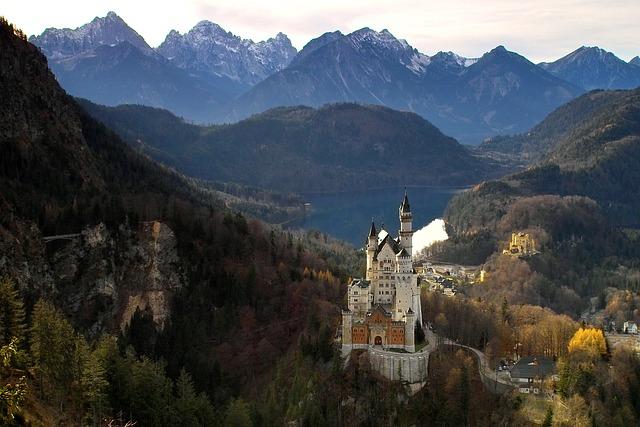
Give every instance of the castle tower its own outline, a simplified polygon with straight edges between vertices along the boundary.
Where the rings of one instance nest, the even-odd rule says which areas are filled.
[[[404,197],[399,209],[400,225],[400,243],[403,248],[408,252],[409,256],[412,256],[412,216],[406,190]]]
[[[367,266],[366,277],[369,281],[371,278],[373,266],[373,260],[378,243],[378,236],[376,228],[373,219],[372,220],[370,230],[368,237],[367,246]]]
[[[415,352],[415,315],[413,311],[409,309],[406,314],[405,321],[405,350],[409,352]]]

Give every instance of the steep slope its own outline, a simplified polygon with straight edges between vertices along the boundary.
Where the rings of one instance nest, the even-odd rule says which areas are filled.
[[[594,115],[607,111],[610,106],[626,96],[626,91],[593,91],[567,103],[558,108],[537,125],[525,133],[517,135],[493,137],[483,142],[478,148],[479,152],[490,155],[505,155],[516,161],[531,164],[541,160],[553,150],[557,144],[584,126]]]
[[[471,156],[466,149],[415,114],[398,112],[384,107],[349,104],[328,105],[322,108],[296,107],[277,108],[232,125],[202,128],[186,124],[175,118],[167,119],[168,113],[134,106],[112,108],[83,104],[91,114],[117,131],[125,140],[132,141],[151,155],[191,176],[294,191],[339,191],[346,188],[359,189],[398,185],[462,185],[476,182],[488,173],[501,173],[488,164]]]
[[[195,77],[172,65],[161,57],[147,55],[126,41],[114,46],[100,46],[94,50],[51,63],[51,67],[61,85],[74,96],[85,97],[107,105],[119,105],[125,103],[132,103],[167,108],[179,115],[201,122],[210,122],[231,95],[224,90],[214,86],[207,80]]]
[[[160,325],[168,319],[168,306],[172,293],[185,283],[175,263],[176,252],[175,237],[171,229],[162,232],[167,244],[155,247],[158,251],[166,250],[167,267],[171,272],[148,269],[125,256],[118,261],[114,256],[114,245],[126,250],[139,245],[148,247],[153,239],[153,226],[138,221],[159,218],[168,196],[188,206],[215,207],[219,202],[203,193],[178,176],[135,154],[112,133],[87,116],[59,87],[39,50],[25,40],[15,36],[13,28],[0,21],[0,94],[5,101],[0,108],[0,202],[2,206],[0,217],[0,245],[3,255],[0,273],[14,279],[29,298],[46,295],[59,301],[76,322],[96,332],[117,328],[137,307],[148,307]],[[41,236],[80,232],[84,229],[82,243],[76,246],[70,259],[65,252],[67,246],[53,243],[46,246]],[[158,261],[160,253],[140,248],[150,262]],[[147,213],[139,209],[139,202],[148,207]],[[116,245],[111,239],[116,235],[120,236]],[[158,237],[163,224],[157,223]]]
[[[276,37],[257,43],[247,39],[242,39],[225,30],[218,25],[209,21],[201,21],[189,31],[183,35],[174,30],[167,35],[165,40],[156,50],[175,65],[191,72],[202,73],[213,78],[227,77],[244,89],[249,88],[270,75],[286,67],[293,58],[297,52],[286,35],[279,32]]]
[[[545,151],[540,162],[526,170],[494,182],[487,182],[454,198],[447,209],[447,220],[458,233],[466,233],[487,227],[493,228],[511,205],[519,198],[550,194],[563,196],[572,195],[586,196],[595,200],[613,223],[624,225],[636,226],[640,224],[637,213],[640,208],[640,189],[637,184],[640,180],[640,89],[630,91],[594,92],[585,95],[554,113],[532,132],[529,142],[543,143]],[[535,132],[540,132],[541,138],[536,140]]]
[[[334,317],[343,294],[338,277],[335,259],[342,263],[354,256],[352,250],[342,250],[336,241],[330,245],[286,234],[221,208],[209,192],[131,150],[112,132],[88,116],[58,85],[42,53],[4,20],[0,21],[0,156],[0,275],[17,283],[29,314],[36,299],[43,297],[55,303],[84,335],[95,338],[104,332],[127,337],[121,344],[134,346],[138,356],[166,360],[158,369],[176,377],[183,367],[193,375],[196,389],[207,393],[220,409],[251,380],[253,392],[281,357],[295,347],[311,310],[320,322],[314,322],[314,337],[322,326],[330,346]],[[123,393],[108,402],[114,413],[133,410],[120,399]],[[258,323],[260,334],[255,347],[236,337],[251,333]],[[147,420],[153,418],[135,409],[128,417]],[[67,410],[71,397],[56,405],[56,411]],[[73,235],[51,240],[43,237],[68,233]],[[313,270],[314,277],[302,276]]]
[[[344,35],[339,31],[335,31],[333,32],[327,32],[316,38],[309,41],[297,55],[291,60],[290,66],[294,66],[301,62],[310,54],[316,50],[326,45],[344,37]]]
[[[485,125],[488,134],[504,133],[527,129],[536,123],[553,109],[580,94],[581,90],[545,72],[522,56],[508,51],[503,46],[499,46],[484,55],[475,63],[467,68],[456,83],[456,112],[474,123]]]
[[[236,100],[231,118],[236,119],[280,105],[302,105],[318,106],[328,102],[354,101],[384,105],[396,109],[416,112],[443,130],[464,142],[477,144],[485,137],[499,133],[523,131],[534,124],[555,108],[581,93],[581,89],[551,75],[523,58],[500,47],[486,54],[479,61],[462,58],[450,52],[442,52],[430,58],[414,49],[403,40],[398,40],[387,31],[377,32],[366,28],[350,34],[328,33],[309,43],[292,62],[290,66],[263,81]]]
[[[387,31],[377,32],[366,27],[345,36],[335,33],[328,33],[308,45],[290,67],[268,78],[240,97],[235,106],[235,117],[242,118],[273,107],[298,105],[319,106],[329,102],[357,101],[372,104],[380,104],[395,108],[405,109],[408,104],[420,101],[421,96],[419,87],[422,65],[426,58],[402,40],[398,40]]]
[[[630,64],[638,66],[640,66],[640,56],[636,56],[630,60]]]
[[[217,80],[191,74],[175,66],[151,49],[142,38],[114,13],[110,12],[106,17],[96,18],[90,23],[76,29],[47,29],[39,36],[29,39],[40,48],[49,60],[50,67],[63,87],[73,95],[88,98],[107,105],[116,105],[124,103],[134,103],[167,108],[175,113],[197,121],[210,122],[217,116],[222,105],[229,101],[237,92],[229,78],[221,77]]]
[[[613,54],[597,47],[589,47],[583,46],[573,52],[553,62],[539,64],[542,68],[559,77],[587,90],[600,89],[631,89],[640,86],[640,70],[620,59]]]

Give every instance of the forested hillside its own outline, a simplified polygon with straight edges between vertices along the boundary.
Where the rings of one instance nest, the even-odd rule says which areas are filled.
[[[639,256],[637,234],[623,230],[640,226],[640,188],[637,184],[640,180],[640,91],[592,92],[558,110],[518,142],[527,141],[520,147],[525,151],[531,148],[541,160],[526,170],[495,181],[485,182],[459,194],[451,200],[445,213],[447,224],[453,238],[433,249],[440,257],[463,259],[475,263],[486,262],[491,270],[489,283],[477,288],[483,296],[498,300],[505,295],[510,301],[542,303],[559,311],[576,315],[590,305],[589,298],[600,296],[603,309],[608,287],[618,288],[635,280]],[[528,232],[534,237],[541,253],[525,260],[506,262],[500,254],[513,232]]]
[[[563,105],[558,108],[537,125],[527,132],[517,135],[498,136],[487,139],[477,148],[480,153],[493,153],[506,154],[516,160],[530,164],[541,160],[563,139],[572,137],[573,133],[591,119],[592,115],[607,111],[608,107],[627,95],[629,91],[592,91]]]
[[[0,107],[0,234],[3,320],[1,344],[9,366],[2,368],[3,392],[26,382],[26,394],[18,393],[8,406],[1,407],[2,422],[74,425],[79,423],[97,425],[105,417],[121,415],[142,425],[210,425],[217,419],[224,418],[232,396],[249,395],[262,389],[266,376],[281,357],[296,349],[299,337],[305,330],[313,337],[308,352],[326,355],[343,291],[340,285],[358,262],[352,250],[317,235],[290,235],[224,209],[213,194],[135,153],[113,133],[84,113],[82,109],[59,88],[41,53],[4,19],[0,24],[0,94],[4,101]],[[69,240],[45,241],[44,236],[76,232]],[[15,421],[6,417],[14,412]]]
[[[577,195],[594,199],[612,222],[619,225],[637,226],[640,222],[637,212],[640,205],[640,174],[640,89],[631,91],[593,92],[585,95],[557,110],[528,134],[512,139],[486,143],[486,149],[503,149],[539,160],[526,170],[500,179],[480,184],[452,201],[447,214],[451,227],[460,233],[479,230],[486,227],[493,228],[506,211],[508,205],[517,198],[544,194]]]
[[[316,109],[305,107],[276,108],[231,125],[203,127],[188,124],[166,111],[138,106],[105,107],[81,101],[88,112],[111,128],[136,148],[188,175],[211,180],[228,181],[271,189],[295,191],[334,191],[408,185],[467,185],[489,176],[500,176],[500,168],[470,154],[467,149],[415,114],[395,111],[384,107],[352,104],[335,104]]]

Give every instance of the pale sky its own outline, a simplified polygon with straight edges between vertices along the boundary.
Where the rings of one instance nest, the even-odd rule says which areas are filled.
[[[199,21],[210,20],[239,36],[257,41],[271,37],[280,31],[288,35],[298,50],[311,39],[327,31],[339,30],[348,33],[366,26],[379,31],[386,28],[399,38],[403,38],[423,53],[431,55],[441,50],[452,51],[467,57],[476,57],[500,44],[537,62],[557,59],[583,45],[601,47],[626,60],[640,54],[640,0],[421,0],[251,0],[3,0],[0,13],[28,34],[39,34],[47,27],[77,27],[112,10],[119,15],[155,48],[172,28],[184,33]]]

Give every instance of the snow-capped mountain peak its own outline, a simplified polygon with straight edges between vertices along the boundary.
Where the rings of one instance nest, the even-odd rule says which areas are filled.
[[[225,76],[240,83],[250,86],[287,66],[293,58],[297,52],[286,35],[279,32],[275,37],[257,43],[249,39],[243,39],[224,29],[218,24],[206,20],[199,22],[185,34],[172,30],[156,50],[177,66],[187,70],[207,73],[216,76]]]
[[[49,58],[55,59],[68,57],[91,50],[103,45],[114,46],[122,42],[128,42],[147,54],[152,54],[153,50],[137,32],[127,25],[125,21],[115,13],[111,11],[104,17],[96,17],[90,22],[75,29],[63,28],[64,29],[50,28],[46,29],[40,36],[31,36],[30,41],[40,47]]]
[[[415,74],[420,75],[424,73],[426,68],[430,61],[429,57],[411,46],[406,40],[397,38],[387,29],[378,32],[367,27],[365,27],[346,35],[347,39],[351,42],[356,50],[369,52],[375,55],[380,55],[397,60],[408,69]]]
[[[432,61],[440,63],[446,67],[457,67],[466,68],[474,64],[478,61],[478,58],[467,58],[450,51],[445,52],[441,51],[431,57]]]

